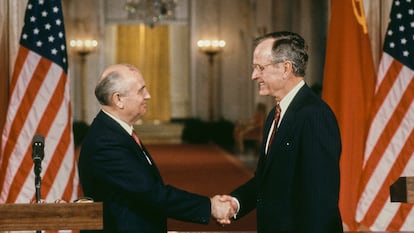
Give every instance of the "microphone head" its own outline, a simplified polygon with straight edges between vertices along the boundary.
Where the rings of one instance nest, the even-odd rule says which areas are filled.
[[[43,160],[44,156],[44,138],[42,135],[38,134],[37,134],[33,137],[32,148],[32,159],[35,160]]]
[[[44,145],[44,137],[42,135],[38,134],[37,134],[33,137],[33,144],[37,143],[41,143],[39,144]]]

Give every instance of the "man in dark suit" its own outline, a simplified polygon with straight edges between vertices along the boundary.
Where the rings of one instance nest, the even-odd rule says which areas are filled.
[[[258,233],[343,233],[340,212],[338,206],[340,179],[339,165],[341,150],[340,134],[336,119],[329,106],[316,95],[312,91],[304,82],[305,71],[308,58],[306,45],[304,39],[297,34],[289,32],[274,32],[258,38],[255,42],[252,79],[258,83],[260,95],[274,97],[277,106],[271,110],[265,122],[263,138],[259,161],[253,178],[233,191],[231,195],[222,198],[228,200],[234,200],[233,207],[238,210],[236,218],[239,218],[256,208]]]
[[[102,73],[95,90],[95,95],[102,106],[101,110],[93,121],[83,142],[79,160],[79,175],[84,195],[92,198],[98,202],[103,202],[103,232],[118,232],[163,233],[167,232],[167,218],[171,217],[180,220],[203,224],[207,224],[212,216],[225,222],[229,222],[228,217],[232,214],[229,202],[222,202],[218,201],[219,196],[210,198],[192,193],[164,184],[155,163],[135,133],[133,126],[135,122],[145,114],[147,106],[146,102],[150,97],[143,78],[138,69],[130,65],[118,64],[109,67]]]

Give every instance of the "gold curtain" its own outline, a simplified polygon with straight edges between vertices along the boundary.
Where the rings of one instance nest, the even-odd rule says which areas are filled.
[[[170,104],[170,76],[169,53],[169,31],[168,26],[160,25],[152,28],[142,25],[117,25],[116,63],[127,63],[137,66],[142,73],[151,97],[148,103],[147,113],[142,120],[149,121],[158,120],[162,122],[169,122],[171,117]]]

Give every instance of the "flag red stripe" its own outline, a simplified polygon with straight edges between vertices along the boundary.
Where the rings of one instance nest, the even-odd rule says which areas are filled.
[[[29,148],[28,149],[23,160],[22,160],[18,170],[19,171],[15,176],[10,186],[8,196],[6,200],[6,203],[14,203],[19,195],[23,186],[24,185],[26,180],[29,176],[32,171],[32,161],[31,154]],[[33,183],[33,193],[34,193],[33,197],[35,197],[35,189],[34,180]],[[27,200],[27,202],[29,202],[34,199],[32,197],[31,200]]]
[[[38,128],[38,132],[43,135],[48,135],[49,133],[50,128],[55,119],[60,107],[61,107],[63,103],[64,97],[66,78],[66,74],[63,72],[61,72],[58,83],[55,88],[54,92],[51,96],[45,111],[39,122],[39,126],[43,126]],[[49,127],[44,127],[47,126]]]
[[[401,63],[394,59],[388,69],[382,82],[378,88],[374,98],[375,100],[372,106],[372,117],[375,117],[384,101],[385,100],[393,85],[397,79],[399,74],[403,68],[404,67]]]
[[[74,165],[71,170],[70,173],[70,178],[69,180],[73,182],[68,182],[66,185],[62,199],[69,201],[74,201],[69,199],[73,198],[72,194],[75,193],[79,194],[80,193],[78,189],[80,188],[80,185],[76,182],[73,181],[78,180],[74,178],[77,177],[77,158],[74,153],[72,159]],[[69,104],[68,118],[71,119],[72,113],[72,109],[70,105]],[[71,141],[70,145],[73,145],[73,137],[70,137],[69,140]],[[72,135],[72,127],[71,125],[68,129],[70,130],[70,136]],[[75,196],[76,200],[79,196]],[[77,185],[76,187],[74,186]]]
[[[405,222],[409,220],[407,218],[412,209],[413,209],[413,205],[412,204],[408,204],[402,203],[399,207],[399,208],[396,215],[394,217],[390,223],[387,227],[387,231],[399,231]]]
[[[71,126],[70,121],[68,121],[65,126],[60,138],[56,140],[59,142],[55,150],[52,154],[55,155],[53,159],[53,163],[50,163],[45,172],[43,179],[42,196],[46,199],[55,183],[58,182],[56,174],[62,169],[63,163],[65,157],[64,155],[67,155],[69,150],[69,146],[72,145],[71,134],[72,136],[72,130]],[[63,100],[63,95],[58,95],[63,92],[64,86],[66,82],[66,74],[62,73],[61,81],[59,83],[53,96],[60,96],[52,99],[56,100],[49,103],[48,109],[53,109],[52,105],[53,106],[59,106],[60,100]],[[75,176],[72,171],[68,173],[70,177],[66,185],[69,187],[73,186],[73,179]],[[62,200],[70,200],[73,193],[71,192],[67,194],[65,190]],[[40,125],[47,124],[48,119],[45,117],[41,120],[46,122],[38,124]],[[68,117],[70,119],[71,114],[71,110],[69,106]],[[58,108],[53,114],[53,118],[57,118],[55,116],[58,111]],[[43,133],[49,134],[50,127]],[[48,120],[53,121],[55,119],[50,119]],[[63,156],[55,156],[57,155],[61,155]]]
[[[400,126],[400,124],[405,114],[408,110],[409,106],[405,106],[401,101],[396,108],[398,111],[394,111],[391,117],[382,131],[387,133],[382,133],[378,139],[374,147],[365,164],[366,164],[363,170],[363,178],[361,183],[361,187],[365,187],[368,183],[369,179],[376,168],[385,151],[388,146],[388,142],[391,140],[393,136]],[[410,93],[410,88],[414,88],[414,84],[412,80],[408,88],[407,86],[405,93],[402,98],[403,99],[412,97],[412,93]],[[392,83],[388,83],[388,80],[396,80],[396,77],[390,75],[386,77],[385,81],[388,86],[392,86]],[[386,94],[381,90],[379,90],[378,98],[382,99],[382,95],[385,99]],[[396,73],[391,71],[392,75]],[[379,105],[377,101],[375,105]],[[388,89],[387,87],[383,89]],[[380,100],[382,102],[385,100]],[[395,74],[398,76],[398,73]]]
[[[19,117],[14,118],[11,124],[11,129],[7,139],[3,155],[1,167],[0,184],[0,190],[3,190],[4,186],[4,180],[6,176],[7,167],[9,166],[9,161],[17,142],[19,136],[27,119],[28,114],[33,104],[36,95],[28,91],[24,95],[21,101],[17,111],[19,113]],[[36,69],[34,72],[34,77],[31,78],[27,88],[27,90],[31,90],[37,94],[44,80],[47,70],[44,69],[44,67],[51,67],[51,62],[46,59],[41,59],[36,67]],[[22,170],[28,167],[26,165],[19,168],[19,173],[15,175],[20,177],[26,178],[30,171]],[[29,157],[28,152],[25,153],[25,159],[28,155]],[[21,185],[20,183],[19,187],[14,187],[19,189],[20,191]],[[28,146],[26,150],[28,151],[30,147]]]
[[[41,58],[34,72],[35,75],[31,78],[27,89],[32,91],[26,91],[18,111],[19,114],[26,113],[23,115],[27,117],[33,105],[33,103],[38,92],[46,77],[47,72],[52,64],[49,60]],[[30,143],[28,143],[27,150],[23,159],[19,166],[18,171],[13,180],[9,189],[10,191],[7,201],[9,203],[14,203],[19,195],[23,186],[25,181],[28,177],[32,171],[32,162],[30,150]],[[26,117],[20,122],[13,121],[11,128],[16,129],[20,126],[20,132],[24,124],[27,119]],[[46,121],[42,124],[38,124],[38,127],[35,132],[45,135],[40,128],[43,124],[49,127],[51,126],[50,121]],[[4,157],[8,159],[11,155],[11,152]],[[43,117],[49,117],[50,113],[46,114],[43,114]],[[14,130],[13,133],[18,131]]]
[[[74,201],[70,199],[73,198],[72,195],[74,191],[74,186],[75,186],[73,182],[68,182],[66,185],[62,199],[66,201]],[[71,170],[69,176],[70,174],[69,180],[74,180],[74,178],[76,174],[77,171],[76,166],[73,166]],[[76,164],[77,162],[74,157],[73,163]]]
[[[18,78],[20,75],[20,73],[30,51],[24,47],[23,46],[19,46],[19,50],[17,55],[14,67],[14,71],[13,73],[11,82],[10,87],[10,93],[13,93],[14,89],[15,89]]]
[[[74,183],[72,182],[68,182],[66,185],[62,199],[68,201],[74,201],[69,199],[73,198],[72,197],[72,194],[74,190]],[[69,179],[71,181],[73,181],[77,171],[76,166],[72,166],[72,168],[69,175],[70,176]],[[77,162],[75,156],[73,156],[73,164],[77,164]],[[68,129],[70,130],[71,128],[69,125]],[[70,140],[70,138],[67,138],[67,140]],[[68,135],[67,133],[64,135]],[[69,143],[68,144],[69,146]]]
[[[367,212],[368,213],[361,222],[367,226],[371,226],[377,218],[381,212],[384,206],[390,199],[389,189],[392,184],[401,176],[404,169],[401,165],[406,165],[412,156],[410,156],[414,151],[414,145],[408,139],[404,145],[398,156],[394,162],[391,169],[386,178],[382,184],[376,195],[375,199],[371,202],[370,207]],[[413,130],[408,138],[414,138],[414,132]],[[394,231],[399,229],[391,229]]]
[[[54,158],[53,163],[54,164],[49,164],[49,165],[44,175],[43,180],[42,192],[42,196],[47,197],[52,189],[54,182],[60,182],[56,180],[56,175],[62,167],[62,163],[64,159],[65,158],[61,156],[57,158]],[[65,132],[62,135],[62,140],[57,151],[61,151],[59,152],[54,152],[60,154],[65,154],[68,149],[69,145],[70,145],[69,142],[65,142],[68,140],[66,139],[70,137],[70,129],[68,124],[65,128]],[[68,188],[66,188],[63,196],[62,199],[67,201],[71,199],[72,192],[68,193],[66,193],[67,189]],[[68,174],[70,175],[69,181],[71,181],[74,177],[74,173],[73,175],[72,172]],[[68,182],[65,186],[73,186],[73,182]]]
[[[58,142],[55,149],[52,153],[55,156],[49,161],[53,161],[53,163],[49,163],[49,165],[43,176],[42,191],[41,193],[43,198],[46,199],[50,192],[53,186],[61,187],[62,185],[57,183],[62,183],[63,181],[57,180],[58,176],[56,175],[62,170],[68,170],[62,165],[66,155],[70,155],[69,152],[74,150],[69,150],[69,146],[73,146],[73,142],[71,139],[72,134],[71,121],[65,121],[65,125],[62,134],[58,135],[52,135],[52,137],[61,136],[55,140]],[[46,108],[49,111],[54,110],[50,113],[46,112],[42,118],[39,125],[44,125],[51,126],[50,122],[56,121],[57,113],[61,110],[55,106],[67,105],[68,112],[67,119],[71,119],[71,113],[70,102],[67,102],[64,98],[65,89],[65,85],[67,82],[67,78],[66,74],[62,72],[58,83],[55,88],[55,91],[52,96],[51,100]],[[43,134],[48,135],[48,136],[54,132],[50,132],[50,127],[44,127],[39,131]],[[70,180],[65,181],[68,186],[73,185],[73,180],[69,179]],[[75,177],[75,174],[71,175],[69,169],[67,174],[71,177]],[[68,193],[69,197],[68,200],[74,194],[72,193]],[[74,154],[70,156],[74,158]],[[57,123],[54,124],[60,124],[59,122]]]
[[[75,187],[76,183],[73,181],[78,180],[74,178],[77,177],[77,162],[75,154],[73,154],[72,161],[73,166],[70,172],[70,176],[69,178],[70,182],[67,183],[63,194],[62,199],[68,201],[72,201],[74,191],[77,191],[74,193],[79,193],[78,191],[78,187],[79,185]],[[69,134],[65,134],[65,135],[69,135],[68,141],[69,139],[68,145],[73,145],[73,137],[71,137],[72,133],[72,126],[68,125]],[[69,104],[68,118],[71,119],[72,114],[72,110]],[[78,199],[78,196],[74,197]]]
[[[365,192],[369,187],[367,187],[368,183],[372,178],[378,167],[379,162],[386,154],[386,150],[398,130],[402,127],[401,123],[411,107],[411,104],[414,98],[414,79],[409,79],[410,81],[401,97],[401,99],[393,112],[391,117],[387,123],[376,143],[370,156],[366,164],[363,174],[363,178],[361,182],[363,189],[360,189]],[[389,200],[389,187],[397,178],[401,176],[405,166],[411,158],[414,151],[414,145],[411,143],[414,138],[414,133],[411,128],[409,137],[405,139],[405,143],[404,146],[399,153],[397,158],[392,161],[392,166],[384,181],[378,181],[377,184],[381,186],[366,212],[366,214],[360,222],[366,226],[372,226],[383,211],[384,207]],[[402,217],[407,217],[397,212],[394,217],[394,221]],[[388,227],[394,227],[391,229],[398,232],[399,228],[394,228],[397,224],[392,224]],[[391,79],[396,81],[396,78],[387,78],[391,76],[390,74],[384,81]],[[387,84],[387,87],[393,86],[393,82]],[[400,73],[395,71],[387,73],[391,74]],[[385,98],[381,101],[385,102]]]
[[[56,176],[62,165],[62,162],[64,158],[62,155],[58,157],[54,158],[53,163],[49,164],[45,173],[45,185],[42,190],[46,197],[48,195]],[[59,154],[66,155],[67,151],[70,144],[70,125],[67,124],[63,133],[60,139],[55,151],[51,154]],[[63,101],[63,94],[65,89],[66,77],[67,75],[63,74],[60,79],[59,83],[56,88],[53,96],[56,96],[56,100],[50,102],[48,109],[52,109],[56,106],[61,106]],[[56,115],[59,109],[55,109],[53,113],[53,119],[49,119],[45,118],[41,119],[47,120],[43,123],[49,122],[47,121],[52,122],[56,117]]]

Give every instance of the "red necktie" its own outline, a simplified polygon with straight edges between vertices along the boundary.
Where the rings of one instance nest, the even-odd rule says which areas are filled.
[[[132,131],[132,136],[141,149],[142,149],[142,146],[140,141],[136,133],[134,132],[136,131]],[[142,150],[142,151],[144,154],[149,164],[152,165],[152,163],[145,151],[146,150]]]
[[[141,143],[136,133],[134,132],[136,131],[132,131],[132,136],[136,142],[140,147],[142,147],[141,144]]]
[[[271,145],[275,134],[278,128],[278,123],[280,119],[280,117],[281,109],[279,104],[277,104],[275,108],[274,124],[273,129],[268,145],[269,148],[270,146]]]

